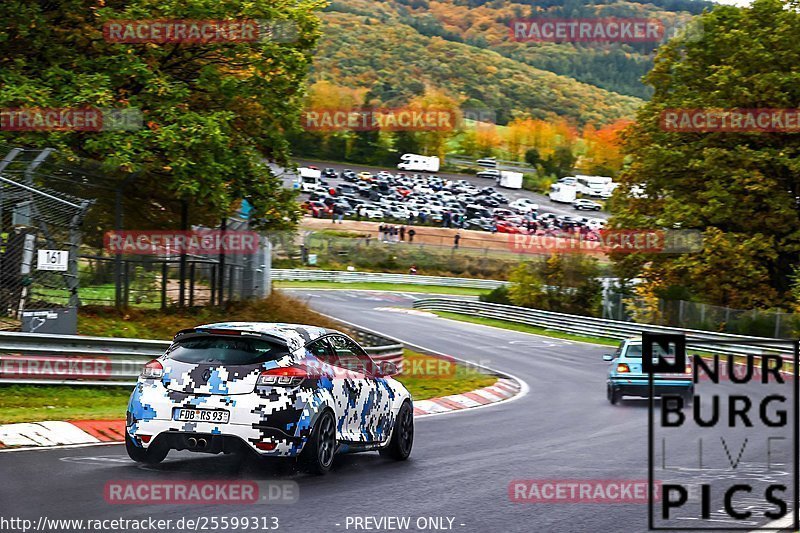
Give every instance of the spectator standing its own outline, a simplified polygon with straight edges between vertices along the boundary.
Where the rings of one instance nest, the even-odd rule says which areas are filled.
[[[404,241],[405,240],[405,236],[406,230],[405,226],[400,226],[399,231],[399,239],[400,241]]]
[[[412,265],[409,270],[409,274],[414,275],[418,274],[417,273],[417,269],[416,265]]]
[[[460,232],[456,232],[455,236],[454,237],[454,249],[458,249],[459,248],[459,244],[461,237]]]
[[[414,237],[416,234],[416,232],[414,228],[410,228],[408,232],[409,240],[408,242],[411,243],[413,242]]]

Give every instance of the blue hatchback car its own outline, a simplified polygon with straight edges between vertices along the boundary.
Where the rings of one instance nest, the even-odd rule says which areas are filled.
[[[629,339],[621,342],[615,354],[604,354],[603,359],[610,362],[607,381],[607,396],[610,403],[615,405],[625,396],[649,397],[649,378],[642,368],[642,339]],[[684,401],[688,404],[694,396],[694,388],[692,368],[688,363],[683,374],[669,373],[654,375],[654,396],[661,396],[665,394],[680,395],[684,397]],[[656,354],[668,359],[675,354]]]

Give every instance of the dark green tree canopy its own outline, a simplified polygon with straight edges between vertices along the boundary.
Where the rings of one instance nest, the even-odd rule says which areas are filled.
[[[705,250],[697,254],[637,258],[640,265],[652,260],[644,275],[661,289],[678,286],[687,287],[694,298],[712,303],[737,307],[792,305],[791,291],[792,273],[800,257],[800,133],[735,132],[683,133],[661,129],[659,117],[667,109],[800,108],[800,16],[797,4],[773,0],[756,0],[750,9],[721,6],[699,17],[699,26],[686,37],[674,39],[659,50],[654,69],[644,79],[655,88],[653,99],[639,110],[637,122],[627,133],[626,144],[632,163],[622,177],[623,185],[615,196],[613,225],[625,228],[645,227],[694,228],[706,231]],[[625,195],[631,188],[643,184],[646,196],[637,198]],[[626,269],[630,271],[632,258],[624,258]]]
[[[1,108],[54,107],[134,108],[141,111],[145,127],[132,131],[74,132],[0,132],[5,143],[37,147],[54,147],[73,157],[102,161],[103,171],[121,179],[132,172],[139,174],[134,186],[125,192],[129,199],[139,199],[142,212],[155,204],[172,205],[175,198],[191,201],[192,222],[217,221],[246,197],[254,206],[253,216],[265,227],[290,227],[298,218],[292,192],[282,188],[279,180],[272,176],[264,160],[285,164],[289,156],[285,132],[297,126],[305,90],[305,79],[319,34],[319,21],[315,12],[324,6],[324,0],[222,0],[211,2],[200,0],[76,0],[40,1],[8,0],[0,8],[0,104]],[[118,20],[150,20],[154,19],[215,20],[270,20],[293,24],[298,36],[289,43],[267,38],[258,42],[216,43],[120,44],[104,40],[103,22]],[[173,208],[162,209],[161,221],[147,220],[147,224],[173,225],[177,217]]]

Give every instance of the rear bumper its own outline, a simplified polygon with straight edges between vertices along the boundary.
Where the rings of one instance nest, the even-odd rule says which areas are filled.
[[[615,391],[623,395],[643,397],[646,398],[650,396],[650,387],[648,379],[609,379],[608,384]],[[686,394],[692,391],[694,387],[692,380],[656,380],[653,385],[653,392],[654,396],[662,396],[666,394]]]
[[[234,424],[192,423],[178,422],[166,420],[151,420],[134,421],[126,426],[126,430],[136,445],[146,448],[153,446],[165,446],[170,449],[209,453],[229,453],[248,450],[263,456],[290,457],[297,456],[301,451],[307,439],[287,434],[277,429],[256,424],[249,426]],[[275,446],[270,449],[258,448],[257,444]],[[149,438],[147,443],[142,437]]]

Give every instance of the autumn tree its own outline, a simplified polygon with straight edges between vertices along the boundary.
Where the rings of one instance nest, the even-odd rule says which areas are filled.
[[[693,298],[715,304],[741,308],[795,305],[791,292],[794,269],[800,257],[800,135],[793,133],[739,132],[668,132],[660,126],[660,114],[666,109],[795,108],[800,100],[800,15],[797,2],[786,3],[779,0],[756,0],[750,8],[719,6],[698,18],[703,31],[688,38],[675,38],[659,50],[654,68],[645,79],[655,90],[652,100],[639,109],[637,123],[624,138],[631,165],[621,176],[622,185],[615,194],[613,226],[627,228],[667,228],[698,229],[705,233],[703,252],[693,254],[637,256],[623,259],[628,272],[637,260],[640,268],[649,263],[642,276],[662,292],[683,286]],[[643,186],[644,195],[627,195],[634,186]]]
[[[267,228],[292,226],[299,215],[293,195],[270,171],[264,159],[286,165],[290,154],[285,132],[297,127],[305,92],[305,81],[319,33],[320,20],[315,12],[326,5],[322,0],[265,0],[208,2],[200,0],[150,0],[114,1],[58,0],[50,2],[5,1],[0,8],[3,30],[0,34],[0,108],[89,107],[139,110],[144,118],[143,128],[127,131],[75,132],[2,132],[2,139],[16,145],[57,148],[69,158],[101,161],[103,171],[121,180],[136,173],[135,185],[126,189],[126,198],[139,208],[128,211],[128,223],[173,228],[179,219],[174,200],[179,198],[191,203],[191,223],[216,223],[246,198],[253,206],[251,217]],[[264,39],[257,42],[136,44],[123,44],[103,39],[103,24],[108,21],[145,19],[232,20],[243,19],[279,21],[294,28],[295,35],[288,39]]]

